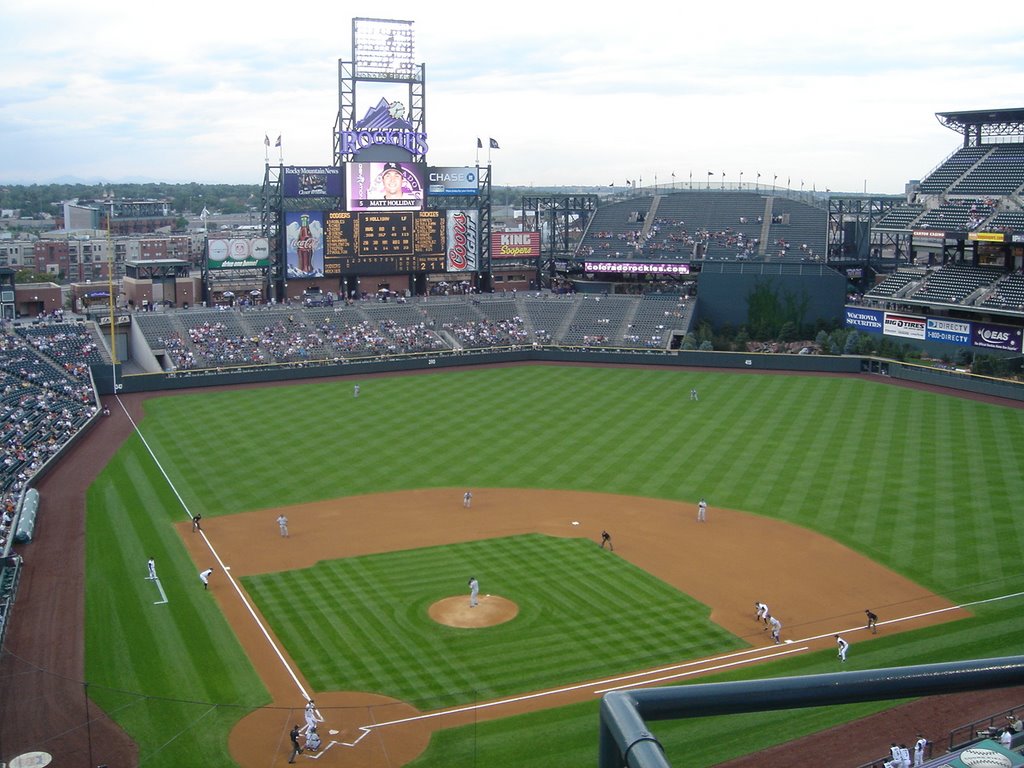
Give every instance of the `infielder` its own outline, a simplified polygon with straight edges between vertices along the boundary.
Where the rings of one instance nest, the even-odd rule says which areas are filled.
[[[468,584],[470,591],[470,607],[476,607],[478,603],[479,584],[475,577],[471,577],[468,582]]]
[[[463,502],[464,508],[471,508],[472,500],[472,492],[467,490],[464,494]]]
[[[781,630],[781,622],[776,618],[774,616],[768,615],[768,621],[771,631],[771,636],[777,645],[781,642],[780,634]]]
[[[846,661],[846,655],[849,645],[847,641],[837,634],[834,636],[836,640],[838,649],[838,657],[842,663]]]
[[[769,615],[768,606],[762,602],[755,601],[756,613],[755,620],[760,620],[767,624],[767,616]]]
[[[288,520],[286,516],[282,513],[277,519],[280,531],[280,535],[283,537],[289,537],[288,526]]]
[[[698,507],[698,511],[697,520],[700,522],[706,522],[707,504],[705,499],[701,497]]]

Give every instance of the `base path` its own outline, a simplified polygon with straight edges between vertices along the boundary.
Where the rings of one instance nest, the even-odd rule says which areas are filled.
[[[881,619],[930,614],[879,629],[885,635],[968,616],[946,600],[824,536],[784,522],[737,511],[711,508],[707,523],[697,523],[695,504],[592,493],[511,489],[475,489],[472,509],[462,507],[462,489],[432,489],[354,497],[204,520],[206,536],[234,577],[309,567],[317,561],[535,532],[556,536],[589,538],[598,546],[602,529],[612,533],[615,553],[712,608],[711,619],[751,644],[753,650],[659,670],[622,670],[627,679],[588,681],[557,691],[527,692],[506,700],[429,713],[370,692],[312,691],[277,639],[273,641],[325,717],[318,731],[330,748],[316,756],[317,764],[390,768],[411,761],[425,749],[434,730],[592,699],[611,687],[641,684],[646,680],[681,681],[720,665],[750,664],[780,654],[835,646],[831,634],[841,632],[855,644],[873,638],[864,628],[864,609],[870,607]],[[284,765],[289,754],[287,732],[296,723],[302,724],[302,697],[295,681],[235,591],[222,583],[213,592],[274,699],[274,705],[249,714],[229,737],[232,756],[243,766]],[[783,623],[783,639],[809,639],[798,644],[775,646],[754,618],[754,600],[764,600]],[[204,544],[184,522],[178,528],[197,565],[210,559]],[[469,612],[467,594],[451,598],[466,608],[436,604],[434,610],[456,621]],[[282,510],[289,520],[290,538],[282,541],[275,520]]]

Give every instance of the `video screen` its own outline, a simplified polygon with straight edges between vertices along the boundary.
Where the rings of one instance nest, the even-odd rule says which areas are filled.
[[[423,164],[396,162],[352,162],[346,164],[346,195],[348,211],[422,210],[424,203],[424,188],[425,168]]]

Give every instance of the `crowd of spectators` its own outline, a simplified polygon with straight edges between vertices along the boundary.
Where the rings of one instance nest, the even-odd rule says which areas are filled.
[[[462,347],[479,348],[502,346],[515,346],[529,343],[529,334],[521,317],[516,316],[510,319],[494,321],[482,321],[448,322],[442,324],[442,329],[450,334]]]
[[[42,333],[30,341],[6,329],[0,332],[0,489],[0,550],[9,543],[17,500],[31,479],[53,455],[66,445],[96,411],[95,396],[86,376],[82,379],[83,362],[68,360],[62,363],[46,357],[46,350],[53,348]],[[58,328],[52,332],[58,336],[63,332]]]

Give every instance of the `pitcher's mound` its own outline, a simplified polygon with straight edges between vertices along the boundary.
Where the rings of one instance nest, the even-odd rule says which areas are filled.
[[[477,606],[470,608],[468,595],[461,595],[441,599],[430,606],[428,610],[429,616],[438,623],[460,628],[479,628],[497,625],[513,619],[518,614],[518,605],[512,601],[496,595],[481,595]]]

